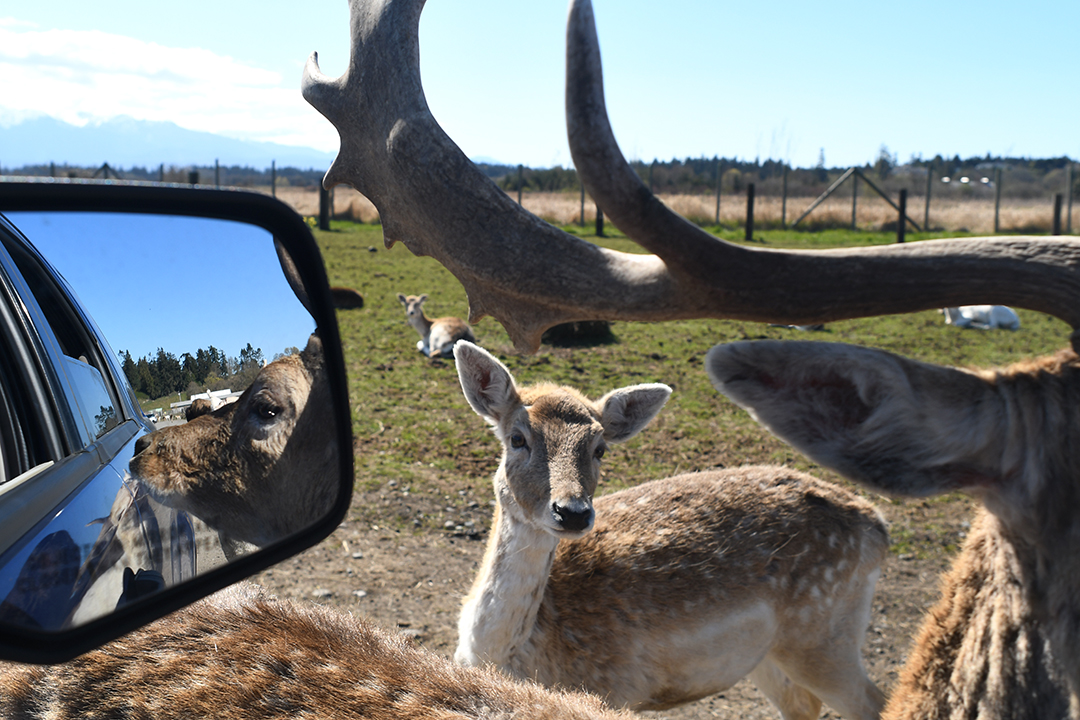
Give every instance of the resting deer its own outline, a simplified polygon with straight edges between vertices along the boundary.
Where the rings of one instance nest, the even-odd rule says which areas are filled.
[[[388,247],[400,239],[413,253],[434,257],[459,279],[469,296],[471,322],[490,313],[504,326],[518,351],[535,351],[545,328],[575,320],[651,321],[706,317],[798,325],[977,304],[999,304],[1046,313],[1080,329],[1080,240],[1064,237],[999,236],[946,239],[880,246],[803,252],[739,246],[721,241],[672,212],[649,191],[620,152],[607,117],[594,15],[589,0],[571,0],[567,27],[566,110],[569,143],[578,177],[608,219],[650,254],[622,253],[595,246],[530,216],[473,165],[434,120],[424,97],[419,70],[418,24],[424,0],[352,0],[352,54],[344,77],[324,77],[313,54],[304,70],[303,96],[336,126],[344,141],[323,185],[349,184],[369,198],[378,209]],[[900,493],[930,493],[964,486],[983,500],[988,510],[972,533],[951,587],[956,613],[935,612],[929,627],[942,644],[923,640],[892,703],[892,716],[1080,716],[1080,651],[1076,647],[1080,618],[1076,541],[1080,465],[1070,447],[1076,431],[1077,358],[1073,353],[991,375],[967,374],[855,350],[820,351],[800,344],[783,351],[753,350],[736,364],[737,351],[725,352],[719,382],[770,424],[843,472]],[[963,583],[978,568],[995,573],[978,586]]]
[[[1019,316],[1011,308],[1000,305],[976,305],[974,306],[950,307],[942,310],[945,316],[946,324],[950,324],[963,328],[986,329],[1000,329],[1017,330],[1020,326]]]
[[[867,501],[809,476],[779,468],[758,467],[680,475],[601,497],[592,504],[606,445],[631,439],[656,415],[671,393],[666,385],[650,384],[618,388],[594,403],[571,388],[544,384],[518,388],[505,365],[477,346],[459,342],[454,352],[463,392],[472,408],[493,426],[504,450],[494,482],[497,504],[486,554],[461,612],[456,661],[470,665],[489,663],[518,677],[535,679],[545,685],[587,689],[614,705],[639,710],[661,710],[717,693],[749,675],[786,718],[817,719],[823,700],[847,718],[877,718],[884,698],[862,668],[860,649],[869,622],[872,594],[888,544],[883,520]]]
[[[546,690],[532,683],[515,682],[498,673],[475,668],[463,668],[390,635],[363,620],[316,605],[293,603],[262,595],[252,586],[241,585],[228,589],[60,666],[0,665],[0,717],[24,720],[72,720],[86,718],[123,718],[253,720],[284,718],[399,720],[429,720],[433,718],[485,718],[626,720],[631,716],[608,709],[595,696]]]
[[[419,334],[421,338],[417,343],[417,350],[430,357],[448,357],[452,355],[454,345],[460,340],[475,342],[475,338],[471,329],[467,323],[459,318],[450,316],[433,319],[428,318],[423,312],[422,305],[429,297],[425,294],[418,296],[409,296],[399,293],[397,297],[405,307],[408,322]]]

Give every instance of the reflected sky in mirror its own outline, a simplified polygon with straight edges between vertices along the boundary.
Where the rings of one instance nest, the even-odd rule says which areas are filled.
[[[236,222],[191,217],[106,213],[40,213],[14,212],[5,214],[67,280],[117,353],[128,351],[135,358],[154,355],[159,347],[177,356],[212,345],[233,358],[249,343],[268,360],[290,347],[303,347],[315,324],[289,288],[272,249],[271,234],[260,228]]]

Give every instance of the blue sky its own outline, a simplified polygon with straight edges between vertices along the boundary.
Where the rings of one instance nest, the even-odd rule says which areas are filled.
[[[604,62],[608,107],[616,136],[627,158],[645,160],[705,156],[785,159],[798,166],[814,165],[822,149],[830,167],[873,161],[883,144],[903,161],[914,155],[1080,156],[1080,92],[1076,92],[1080,1],[1036,0],[1022,4],[992,0],[913,0],[901,5],[848,0],[827,3],[686,1],[594,0]],[[298,95],[301,69],[310,51],[318,50],[323,71],[335,77],[344,71],[350,50],[346,0],[154,3],[120,1],[93,3],[66,1],[10,4],[0,10],[0,126],[42,112],[76,124],[120,114],[238,137],[336,150],[337,132]],[[467,155],[539,167],[570,163],[563,116],[563,43],[566,6],[564,1],[429,0],[420,23],[421,71],[428,102],[437,120]]]
[[[280,269],[269,233],[263,229],[231,222],[199,218],[81,213],[6,213],[10,218],[68,281],[116,352],[129,351],[135,359],[145,356],[152,360],[159,346],[178,357],[212,345],[235,358],[249,342],[269,360],[289,347],[303,348],[315,325],[289,288]]]

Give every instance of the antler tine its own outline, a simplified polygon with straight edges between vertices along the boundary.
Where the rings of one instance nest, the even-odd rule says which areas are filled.
[[[774,251],[753,249],[726,243],[701,230],[664,206],[640,180],[618,148],[606,112],[599,47],[590,0],[571,0],[568,17],[566,110],[570,148],[582,182],[610,220],[636,242],[661,257],[682,288],[693,287],[710,305],[707,316],[800,324],[976,303],[1008,304],[1053,314],[1076,328],[1080,322],[1080,244],[1074,240],[1021,237],[965,238],[833,251]]]

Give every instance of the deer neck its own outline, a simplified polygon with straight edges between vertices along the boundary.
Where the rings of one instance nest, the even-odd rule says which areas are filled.
[[[433,321],[425,315],[422,310],[415,315],[408,317],[408,321],[421,336],[425,340],[429,337],[430,331]]]
[[[470,593],[465,600],[459,623],[459,644],[454,658],[460,663],[473,665],[489,662],[507,671],[515,655],[524,648],[534,629],[537,613],[544,595],[558,540],[548,533],[524,521],[521,511],[514,503],[508,492],[499,493],[486,551]],[[505,487],[504,476],[505,470],[500,466],[496,480],[496,487]]]

